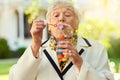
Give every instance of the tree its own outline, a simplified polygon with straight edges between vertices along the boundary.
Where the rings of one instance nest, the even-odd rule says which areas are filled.
[[[29,8],[25,10],[25,14],[28,15],[28,23],[32,23],[33,20],[38,16],[40,12],[41,6],[39,2],[39,0],[32,0],[32,4],[28,7]]]

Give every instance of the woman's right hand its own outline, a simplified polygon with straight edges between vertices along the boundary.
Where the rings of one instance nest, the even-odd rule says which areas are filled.
[[[38,53],[40,47],[42,42],[42,38],[43,30],[44,29],[46,25],[45,25],[43,20],[34,20],[32,24],[32,26],[30,31],[32,38],[32,46],[31,46],[33,53],[34,57],[38,57],[39,56]]]

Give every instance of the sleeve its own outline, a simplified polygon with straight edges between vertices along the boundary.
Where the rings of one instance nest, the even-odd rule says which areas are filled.
[[[90,63],[84,60],[83,63],[83,64],[80,71],[77,73],[77,80],[114,80],[113,74],[111,72],[109,67],[108,62],[107,52],[105,48],[104,49],[103,48],[101,52],[100,50],[100,55],[97,61],[98,65],[97,63],[97,67],[93,67]]]
[[[17,64],[16,64],[13,66],[12,67],[10,70],[9,75],[9,80],[35,80],[35,79],[38,69],[39,64],[40,64],[42,53],[41,53],[39,58],[36,59],[33,55],[31,48],[32,47],[28,47],[24,53],[18,61]]]

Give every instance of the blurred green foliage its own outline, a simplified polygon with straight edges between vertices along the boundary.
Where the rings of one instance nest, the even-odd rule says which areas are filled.
[[[17,49],[16,52],[16,57],[21,57],[24,52],[26,49],[26,47],[21,47]]]
[[[25,13],[28,17],[28,23],[32,23],[33,20],[38,16],[40,12],[41,6],[39,2],[39,0],[32,0],[32,4],[25,10]]]
[[[84,23],[80,24],[77,32],[79,33],[77,34],[86,38],[90,38],[98,41],[104,45],[107,49],[108,53],[108,56],[110,60],[111,61],[115,62],[115,66],[116,72],[119,72],[120,60],[120,26],[119,26],[115,24],[111,21],[107,20],[95,19],[89,19],[88,21],[87,19]]]
[[[120,38],[110,38],[110,42],[111,46],[109,49],[110,51],[108,52],[112,54],[109,54],[109,57],[119,58],[120,60]]]
[[[13,56],[12,52],[9,47],[7,43],[7,40],[3,38],[0,38],[0,59],[9,58],[11,58]]]

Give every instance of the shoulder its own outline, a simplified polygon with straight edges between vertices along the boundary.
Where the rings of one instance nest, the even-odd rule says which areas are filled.
[[[99,42],[99,41],[91,39],[88,39],[88,40],[91,44],[93,46],[97,46],[104,47],[104,45],[101,45],[103,44]]]
[[[105,48],[104,44],[103,46],[102,43],[99,42],[99,41],[87,38],[83,38],[84,40],[89,46],[97,49],[98,47],[98,49],[101,48]]]

